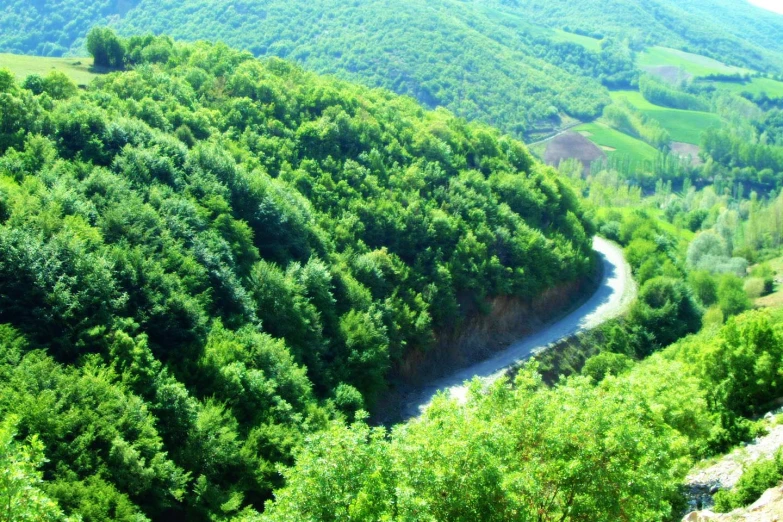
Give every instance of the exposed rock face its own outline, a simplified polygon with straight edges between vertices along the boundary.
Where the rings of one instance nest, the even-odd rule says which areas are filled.
[[[733,488],[742,475],[745,467],[758,460],[772,458],[779,449],[783,447],[783,424],[774,424],[775,417],[771,415],[766,418],[768,425],[768,434],[753,441],[727,455],[708,467],[695,470],[690,473],[686,480],[686,485],[691,509],[708,508],[713,505],[712,496],[720,490]]]
[[[758,501],[749,507],[744,509],[739,509],[727,514],[718,514],[708,511],[693,512],[684,517],[682,522],[710,522],[714,521],[723,522],[783,522],[783,489],[776,487],[766,491]]]

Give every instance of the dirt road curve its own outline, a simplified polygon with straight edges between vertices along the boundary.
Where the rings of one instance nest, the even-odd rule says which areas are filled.
[[[423,411],[439,391],[446,391],[459,400],[465,400],[467,391],[466,382],[478,376],[489,383],[504,375],[509,368],[564,338],[595,327],[612,318],[616,317],[626,311],[636,294],[636,287],[631,275],[631,270],[624,258],[620,247],[602,238],[595,237],[593,245],[603,264],[603,278],[595,294],[579,308],[535,334],[520,340],[491,358],[459,371],[452,375],[435,381],[406,405],[404,414],[406,418],[416,417]]]

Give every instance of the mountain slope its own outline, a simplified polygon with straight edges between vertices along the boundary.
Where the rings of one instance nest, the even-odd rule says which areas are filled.
[[[561,114],[581,119],[595,119],[609,100],[604,87],[632,87],[636,74],[632,51],[654,44],[682,48],[760,70],[780,70],[782,46],[773,35],[783,33],[783,17],[727,0],[680,4],[665,0],[554,1],[530,0],[401,0],[372,0],[346,5],[344,1],[218,0],[129,0],[121,1],[65,0],[31,3],[18,0],[1,0],[4,15],[0,21],[0,50],[55,55],[81,51],[87,30],[94,23],[110,24],[124,34],[165,33],[180,39],[217,39],[259,55],[274,55],[295,60],[310,69],[409,95],[429,106],[446,106],[460,116],[488,123],[519,136],[533,137],[558,125]],[[566,40],[552,28],[610,37],[597,51]]]
[[[467,124],[444,110],[426,111],[411,99],[318,76],[276,58],[260,63],[248,53],[205,43],[178,45],[162,38],[127,42],[136,69],[102,76],[83,92],[58,72],[17,85],[11,72],[0,69],[0,415],[21,438],[38,433],[49,463],[44,466],[45,492],[69,514],[83,514],[85,520],[207,520],[234,514],[247,505],[260,509],[280,480],[276,464],[290,464],[295,447],[330,420],[370,407],[385,387],[389,370],[409,352],[435,350],[435,339],[485,308],[489,297],[505,296],[525,302],[562,283],[579,280],[592,272],[591,228],[574,193],[551,170],[533,161],[523,144],[482,125]]]

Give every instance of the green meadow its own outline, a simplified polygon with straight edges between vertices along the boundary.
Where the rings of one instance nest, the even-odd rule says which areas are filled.
[[[752,72],[747,69],[730,66],[711,58],[665,47],[653,47],[639,53],[637,63],[640,68],[648,68],[666,66],[675,66],[694,76],[707,76],[713,74],[723,74],[746,73]]]
[[[554,31],[553,40],[561,42],[569,42],[581,45],[591,51],[598,52],[600,49],[601,40],[587,36],[579,35],[558,29]]]
[[[651,161],[655,159],[658,153],[655,148],[644,142],[614,129],[600,122],[594,122],[578,126],[574,130],[580,133],[605,150],[608,155],[622,154],[639,161]]]
[[[36,74],[44,76],[53,70],[61,71],[71,78],[76,84],[82,86],[87,85],[99,74],[92,69],[93,58],[72,57],[66,58],[56,58],[0,53],[0,66],[11,70],[20,80],[31,74]]]
[[[611,93],[612,99],[616,101],[624,100],[646,115],[657,120],[669,133],[673,141],[695,144],[700,144],[702,134],[709,128],[722,125],[722,121],[719,116],[713,113],[672,109],[652,104],[648,101],[638,91],[616,91]]]

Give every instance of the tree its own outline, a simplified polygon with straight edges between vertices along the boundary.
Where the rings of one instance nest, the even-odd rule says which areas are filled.
[[[657,277],[646,282],[640,290],[638,300],[631,310],[630,314],[631,320],[637,323],[650,332],[656,340],[658,346],[666,346],[688,334],[697,332],[701,326],[701,309],[694,299],[688,287],[681,281],[664,277]]]
[[[124,67],[125,55],[125,48],[123,43],[111,29],[107,27],[94,27],[88,34],[86,43],[88,52],[94,57],[94,66],[115,69],[121,69]]]
[[[14,441],[16,417],[6,417],[0,424],[0,522],[37,522],[62,520],[63,515],[56,503],[47,497],[41,489],[43,481],[39,468],[45,461],[43,445],[36,436],[32,436],[24,443]]]
[[[717,302],[726,318],[739,314],[747,310],[751,307],[751,303],[745,291],[743,280],[732,274],[724,274],[719,281],[717,289]]]

